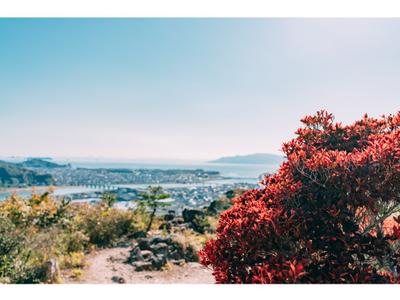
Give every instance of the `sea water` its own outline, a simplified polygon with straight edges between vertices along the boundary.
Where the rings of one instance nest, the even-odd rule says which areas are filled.
[[[246,164],[234,164],[199,162],[145,162],[113,160],[107,160],[95,159],[89,160],[53,159],[52,162],[63,164],[70,164],[74,168],[92,168],[90,169],[103,168],[140,169],[159,169],[163,170],[172,169],[202,169],[206,171],[218,171],[224,179],[211,180],[204,183],[190,184],[168,183],[160,184],[164,189],[171,188],[188,187],[196,185],[215,185],[242,182],[251,183],[258,183],[262,174],[275,172],[280,165]],[[61,196],[70,194],[96,191],[96,189],[78,186],[68,187],[56,188],[53,194]],[[139,189],[145,189],[149,184],[133,184],[127,184],[115,185],[115,187],[127,187]],[[27,189],[17,191],[18,196],[29,197],[33,191]],[[5,199],[11,195],[10,191],[4,192],[0,192],[0,201]],[[47,188],[37,188],[35,192],[43,192]]]

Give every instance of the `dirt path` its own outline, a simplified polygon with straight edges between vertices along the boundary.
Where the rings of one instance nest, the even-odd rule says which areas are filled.
[[[154,283],[158,284],[167,283],[175,283],[210,284],[214,283],[214,278],[211,271],[196,263],[188,263],[183,266],[171,266],[171,269],[164,271],[154,271],[136,272],[133,267],[125,262],[129,254],[130,247],[119,247],[117,248],[104,249],[91,253],[87,258],[88,266],[84,269],[83,274],[79,279],[73,279],[68,274],[64,274],[64,283],[70,283],[105,284],[122,282],[119,283],[137,283],[141,284],[148,283]]]

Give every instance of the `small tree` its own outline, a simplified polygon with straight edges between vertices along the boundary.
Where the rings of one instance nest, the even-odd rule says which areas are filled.
[[[169,203],[161,202],[160,200],[166,199],[170,197],[170,195],[164,192],[161,186],[154,186],[156,187],[149,186],[147,192],[145,192],[141,193],[141,200],[139,201],[139,205],[143,205],[146,209],[150,210],[149,222],[146,229],[146,233],[150,231],[153,221],[157,211],[160,207],[165,207],[169,205]]]
[[[101,197],[102,202],[108,206],[106,207],[111,207],[117,202],[117,198],[115,194],[108,192],[104,192]]]
[[[200,254],[203,264],[213,267],[217,282],[222,283],[400,283],[400,180],[400,113],[375,119],[367,116],[349,125],[334,122],[333,115],[321,110],[314,116],[307,116],[302,121],[304,126],[296,131],[297,137],[282,146],[287,159],[275,174],[265,177],[262,188],[248,191],[234,200],[233,207],[221,214],[216,239],[208,242]]]

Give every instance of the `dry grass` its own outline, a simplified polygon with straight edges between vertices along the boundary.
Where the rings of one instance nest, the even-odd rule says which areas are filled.
[[[200,234],[196,232],[191,229],[185,229],[187,230],[180,231],[176,231],[171,234],[173,240],[181,244],[184,249],[191,247],[195,250],[196,253],[201,250],[204,246],[206,242],[213,238],[215,236],[212,234],[207,233],[203,234]]]

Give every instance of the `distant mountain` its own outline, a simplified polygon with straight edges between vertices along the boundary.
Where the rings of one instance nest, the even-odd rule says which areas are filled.
[[[70,165],[62,165],[55,163],[49,161],[41,158],[31,158],[17,165],[24,168],[65,168],[69,166]]]
[[[263,153],[255,153],[257,154],[244,155],[240,155],[227,157],[223,157],[216,160],[210,161],[210,163],[229,163],[236,164],[234,163],[241,164],[279,164],[284,161],[284,157],[279,155]]]
[[[21,186],[46,185],[51,185],[53,181],[52,176],[48,174],[41,174],[31,170],[26,169],[21,167],[17,164],[10,163],[8,162],[0,161],[0,186],[10,186],[14,187]]]
[[[48,161],[53,159],[50,157],[27,157],[26,160],[35,159],[48,160]]]

